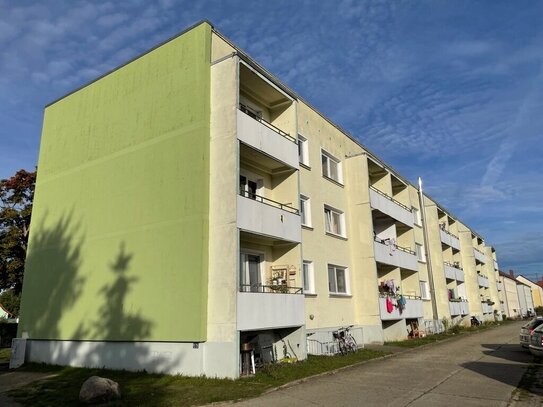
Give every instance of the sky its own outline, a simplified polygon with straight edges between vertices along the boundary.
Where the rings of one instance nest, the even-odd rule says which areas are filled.
[[[305,99],[413,183],[421,176],[427,193],[496,248],[501,271],[511,269],[532,279],[543,278],[543,23],[543,1],[438,1],[356,1],[352,0],[286,1],[162,1],[140,0],[110,1],[0,1],[0,178],[7,178],[21,168],[32,170],[37,164],[43,110],[45,105],[205,18],[220,31]]]

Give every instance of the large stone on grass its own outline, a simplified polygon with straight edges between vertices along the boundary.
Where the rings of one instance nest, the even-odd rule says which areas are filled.
[[[81,388],[79,396],[80,401],[88,404],[103,403],[119,399],[121,398],[121,394],[119,384],[115,381],[97,376],[92,376],[84,382]]]

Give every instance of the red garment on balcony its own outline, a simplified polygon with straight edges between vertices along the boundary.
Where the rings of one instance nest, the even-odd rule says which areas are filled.
[[[388,295],[386,298],[386,308],[388,313],[392,313],[394,308],[391,298]]]

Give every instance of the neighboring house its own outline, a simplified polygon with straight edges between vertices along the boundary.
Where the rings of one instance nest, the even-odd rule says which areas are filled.
[[[323,344],[333,344],[332,330],[349,325],[359,343],[379,343],[391,339],[403,339],[417,326],[428,331],[440,330],[444,319],[468,325],[470,316],[491,319],[501,308],[496,253],[479,235],[314,108],[230,42],[205,21],[45,107],[33,217],[21,307],[20,335],[28,336],[27,361],[238,378],[243,359],[253,351],[262,362],[282,358],[287,354],[302,360],[309,353],[324,353]]]
[[[530,287],[532,295],[533,303],[533,308],[539,307],[543,306],[543,288],[536,283],[528,279],[521,275],[520,275],[516,277],[516,280]]]

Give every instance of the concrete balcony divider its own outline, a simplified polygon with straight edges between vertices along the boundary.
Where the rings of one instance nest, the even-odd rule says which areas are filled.
[[[237,330],[251,330],[301,326],[305,324],[304,294],[265,293],[237,292]]]
[[[241,229],[246,231],[277,238],[293,242],[301,242],[301,220],[299,215],[259,201],[238,195],[237,200],[237,226]]]
[[[483,287],[488,288],[489,286],[488,278],[484,276],[480,275],[478,275],[478,283],[479,287]]]
[[[413,228],[414,222],[413,213],[405,207],[393,200],[392,198],[385,194],[376,190],[372,187],[370,190],[370,203],[372,208],[376,209],[385,214],[410,227]]]
[[[298,169],[299,167],[298,147],[296,143],[275,131],[271,128],[246,114],[238,110],[237,115],[237,128],[238,139],[248,145],[286,164],[291,167]]]
[[[482,252],[475,248],[473,249],[474,253],[474,256],[476,260],[484,264],[486,263],[486,256]]]
[[[390,314],[387,310],[385,297],[379,297],[380,316],[381,320],[385,321],[390,320],[397,320],[409,318],[422,318],[424,315],[422,299],[414,299],[406,298],[406,303],[405,308],[401,314],[397,307],[394,307],[392,312]]]
[[[418,271],[418,262],[416,254],[414,254],[402,250],[392,244],[387,244],[375,241],[374,242],[374,246],[375,260],[380,263],[387,264],[415,271]]]
[[[460,243],[459,238],[455,236],[442,229],[440,229],[440,236],[441,242],[446,244],[451,247],[457,250],[460,250]]]

